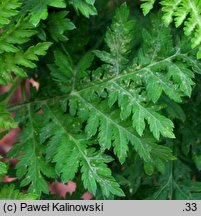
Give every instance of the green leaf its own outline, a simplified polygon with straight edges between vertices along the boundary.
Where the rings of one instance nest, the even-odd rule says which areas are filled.
[[[133,89],[132,95],[130,90],[127,90],[127,88],[118,84],[113,82],[113,87],[109,89],[114,93],[116,91],[119,93],[118,98],[118,103],[121,108],[122,112],[126,112],[130,104],[130,110],[128,114],[126,116],[132,115],[130,114],[133,113],[132,119],[133,121],[133,126],[141,137],[145,129],[145,121],[146,119],[150,127],[151,132],[152,132],[156,139],[159,139],[161,133],[164,137],[174,138],[173,129],[174,126],[171,120],[157,113],[153,108],[145,107],[143,105],[143,97],[138,96],[136,90],[136,94],[134,94],[135,90]]]
[[[179,161],[174,161],[176,162],[169,162],[169,163],[164,174],[158,178],[158,187],[155,187],[152,195],[147,198],[153,200],[193,200],[200,196],[200,182],[196,181],[192,181],[190,178],[192,177],[189,174],[189,168],[183,164]]]
[[[12,185],[5,185],[1,188],[0,193],[0,199],[3,200],[34,200],[38,199],[38,195],[29,193],[22,193],[17,189],[15,189],[15,185],[11,184]]]
[[[185,122],[186,118],[186,113],[185,115],[184,111],[181,106],[173,101],[172,101],[167,97],[163,97],[162,99],[164,100],[167,105],[166,109],[169,114],[172,118],[176,118],[181,120],[181,121]]]
[[[180,87],[181,91],[183,91],[185,95],[190,97],[191,96],[192,88],[193,84],[194,86],[194,81],[193,83],[192,78],[194,78],[194,73],[190,70],[185,67],[185,65],[181,64],[173,64],[169,67],[169,71],[168,74],[170,78],[172,77],[175,82],[178,82]]]
[[[19,9],[22,3],[21,0],[2,0],[0,3],[0,29],[5,25],[9,24],[10,21],[12,17],[17,15],[19,13]]]
[[[74,7],[76,11],[80,11],[85,17],[89,18],[90,15],[97,15],[97,11],[94,5],[95,1],[95,0],[69,0],[69,4],[70,4]]]
[[[103,150],[111,148],[111,144],[114,148],[114,152],[117,156],[122,164],[125,161],[128,149],[128,142],[130,141],[134,147],[134,148],[140,156],[142,158],[146,161],[150,160],[150,152],[151,148],[136,135],[134,131],[125,125],[120,123],[115,117],[115,112],[110,114],[106,104],[102,103],[96,103],[88,101],[81,95],[74,95],[73,97],[79,105],[78,110],[78,116],[84,120],[87,120],[87,125],[85,130],[89,137],[94,136],[98,131],[99,135],[99,143]],[[98,129],[99,125],[100,127],[99,132]],[[103,126],[107,125],[107,127]]]
[[[200,10],[201,6],[201,2],[196,0],[187,1],[181,0],[162,0],[160,1],[162,8],[162,10],[164,14],[162,19],[166,25],[169,25],[173,20],[177,28],[184,24],[183,30],[184,30],[185,35],[190,36],[191,36],[191,40],[192,48],[194,48],[201,45],[201,14]],[[141,5],[144,15],[146,15],[152,8],[155,1],[156,0],[142,0],[146,2]],[[200,52],[197,53],[197,58],[200,58]]]
[[[104,62],[107,63],[107,67],[109,71],[109,73],[116,74],[116,75],[120,74],[127,64],[128,62],[127,58],[131,48],[131,42],[133,37],[133,33],[134,21],[129,19],[129,10],[126,4],[122,4],[116,11],[115,17],[113,18],[113,22],[106,32],[105,41],[110,50],[110,52],[102,51],[94,51],[95,55],[99,58]]]
[[[48,135],[51,127],[52,132],[50,142],[49,140],[47,144],[49,149],[53,150],[48,152],[47,158],[51,158],[56,164],[56,172],[61,174],[61,178],[64,183],[74,179],[78,170],[81,165],[81,170],[83,183],[85,188],[95,195],[97,190],[97,183],[101,188],[103,195],[107,197],[111,194],[119,196],[123,196],[124,194],[120,188],[118,184],[112,176],[111,172],[106,163],[110,162],[111,158],[98,151],[93,148],[87,146],[88,141],[87,137],[83,134],[75,134],[75,130],[80,130],[81,123],[80,123],[79,119],[74,119],[67,115],[64,119],[63,112],[57,108],[57,111],[49,106],[45,104],[44,109],[45,113],[47,114],[46,119],[49,123],[44,126],[42,132],[47,132]],[[41,138],[44,142],[48,137],[43,133],[41,133]],[[65,122],[72,123],[72,128],[66,127],[66,126]],[[55,147],[51,148],[53,144]],[[57,138],[60,136],[60,139]],[[46,138],[42,138],[44,136]]]
[[[47,42],[42,42],[34,46],[30,46],[26,51],[20,49],[18,52],[14,53],[6,53],[1,55],[0,58],[1,67],[0,70],[0,84],[2,84],[6,85],[9,81],[13,82],[12,74],[11,72],[21,77],[26,77],[27,75],[23,68],[23,67],[30,68],[36,68],[36,64],[32,61],[37,61],[39,60],[38,56],[45,55],[47,50],[51,45],[53,43]]]
[[[17,57],[17,63],[26,67],[33,68],[37,66],[35,64],[31,62],[32,61],[39,61],[38,56],[42,56],[46,55],[47,51],[52,44],[51,42],[42,42],[35,45],[36,46],[31,46],[26,50],[22,56],[22,58]],[[30,62],[29,60],[30,60],[32,60]]]
[[[68,40],[67,36],[64,33],[67,31],[75,29],[75,25],[69,20],[71,19],[66,18],[66,17],[68,13],[67,11],[62,11],[55,13],[51,13],[48,18],[47,23],[47,29],[50,34],[50,35],[54,41],[58,42],[60,41],[64,41]]]
[[[0,83],[5,85],[17,77],[33,77],[40,85],[39,90],[31,89],[26,99],[24,82],[15,82],[13,88],[1,96],[1,102],[6,103],[20,83],[22,90],[22,101],[17,104],[7,104],[7,110],[15,112],[15,119],[19,124],[22,134],[17,138],[17,142],[10,151],[9,157],[18,158],[16,169],[17,184],[19,188],[35,194],[42,198],[51,198],[56,196],[48,195],[50,182],[57,180],[65,184],[72,180],[79,186],[78,193],[71,198],[67,195],[66,199],[78,197],[86,190],[93,194],[95,199],[113,199],[126,195],[126,199],[191,199],[200,198],[200,184],[199,180],[200,158],[200,131],[199,108],[201,99],[199,82],[200,64],[196,57],[197,48],[191,50],[189,41],[186,37],[181,39],[181,34],[176,29],[168,28],[162,23],[160,14],[154,14],[145,19],[138,13],[132,12],[132,18],[129,14],[129,9],[125,2],[117,9],[112,21],[111,17],[115,5],[106,1],[96,1],[100,14],[97,18],[87,19],[73,12],[69,14],[78,28],[72,34],[67,32],[75,27],[67,17],[68,13],[65,9],[52,9],[49,1],[36,1],[39,5],[32,5],[33,1],[29,0],[22,7],[22,13],[17,16],[12,15],[8,25],[4,26],[1,32],[0,79]],[[73,6],[77,11],[87,16],[94,15],[88,8],[94,7],[95,0],[71,0],[66,2],[71,10]],[[8,131],[15,124],[4,106],[0,107],[1,138],[5,133],[4,128],[7,123]],[[155,2],[146,0],[144,13],[148,12]],[[177,20],[174,10],[171,18],[175,19],[178,26],[186,19],[180,16]],[[2,177],[7,173],[6,163],[0,162]],[[53,45],[46,58],[39,62],[39,56],[45,56],[50,45]],[[104,45],[100,35],[106,30],[105,41]],[[35,28],[29,21],[30,17],[39,26]],[[9,167],[8,173],[12,175],[14,167]],[[47,43],[48,38],[53,40],[55,44]],[[46,21],[42,21],[46,16],[47,9],[49,13]],[[70,41],[66,41],[69,33]],[[197,84],[192,95],[195,82]],[[190,12],[186,15],[191,19]],[[102,50],[89,51],[98,48]],[[31,37],[37,32],[36,37]],[[100,59],[94,58],[94,54]],[[174,142],[169,138],[175,138]],[[111,21],[110,27],[106,28]],[[37,12],[32,14],[37,8]]]
[[[51,164],[47,163],[44,159],[43,155],[44,153],[40,146],[38,138],[39,131],[39,125],[42,117],[39,115],[33,116],[31,108],[29,104],[27,107],[28,123],[26,124],[26,128],[23,132],[18,138],[23,141],[17,143],[10,151],[8,155],[10,157],[19,157],[20,155],[19,161],[16,166],[17,172],[17,178],[21,179],[20,187],[28,186],[29,187],[28,191],[31,193],[37,194],[40,196],[42,192],[48,195],[49,191],[48,183],[44,177],[52,178],[56,177],[55,176],[54,170]]]
[[[125,64],[118,60],[122,54],[127,61],[131,49],[124,44],[131,44],[132,36],[131,38],[132,27],[129,25],[134,22],[129,20],[129,11],[125,3],[117,11],[112,23],[112,27],[107,29],[106,38],[106,43],[110,49],[110,53],[105,51],[95,51],[94,53],[104,61],[102,67],[90,72],[85,73],[85,67],[79,69],[80,65],[92,66],[90,57],[86,55],[77,64],[73,64],[70,56],[59,51],[55,53],[55,65],[51,66],[52,77],[55,77],[61,91],[70,94],[65,98],[69,101],[66,106],[69,110],[71,115],[80,117],[85,123],[84,129],[88,136],[88,138],[97,137],[102,150],[113,149],[121,164],[125,162],[129,148],[127,144],[131,143],[137,153],[146,162],[153,160],[151,155],[152,149],[150,144],[146,142],[146,134],[148,130],[147,126],[157,140],[160,140],[161,136],[171,138],[175,138],[173,131],[174,127],[173,122],[165,116],[164,109],[168,106],[168,102],[160,103],[161,98],[166,94],[170,100],[181,103],[183,95],[183,87],[179,79],[170,76],[170,68],[177,65],[182,73],[186,73],[186,79],[191,82],[193,75],[193,66],[194,58],[182,53],[180,49],[175,48],[169,29],[160,23],[160,19],[156,16],[152,17],[152,21],[153,29],[143,31],[143,44],[134,60]],[[118,37],[120,33],[122,40],[117,41],[123,44],[124,48],[115,50],[116,43],[109,43],[114,38]],[[158,168],[162,173],[164,170],[163,159],[157,159],[158,164]],[[116,62],[119,62],[120,74],[111,73],[109,69],[116,69]],[[67,82],[74,87],[67,91],[63,91]],[[122,26],[120,31],[119,27],[122,22],[130,24]],[[108,56],[112,55],[112,60]]]
[[[163,116],[159,115],[159,114],[152,111],[150,111],[150,113],[149,117],[147,117],[148,124],[150,125],[150,129],[154,136],[155,137],[159,140],[160,132],[164,137],[175,138],[173,131],[172,131],[174,126],[171,120],[170,120]]]
[[[8,169],[8,167],[7,163],[3,162],[0,162],[0,181],[4,178],[7,173]],[[0,159],[2,159],[2,156],[0,156]]]
[[[38,0],[26,0],[24,4],[24,10],[29,11],[31,17],[30,18],[30,22],[35,26],[37,26],[39,24],[40,20],[45,20],[48,16],[48,6],[50,6],[58,8],[65,8],[66,6],[66,4],[64,0],[42,0],[44,1]]]
[[[5,52],[10,52],[15,53],[19,51],[20,49],[17,45],[23,44],[29,41],[32,36],[38,32],[35,30],[33,25],[29,22],[27,18],[22,18],[20,19],[19,19],[18,23],[10,25],[9,29],[4,31],[3,32],[0,36],[0,54],[4,53]]]
[[[142,0],[141,9],[142,7],[143,13],[145,16],[150,12],[150,11],[153,7],[154,4],[156,0]]]
[[[7,131],[11,129],[12,128],[17,128],[17,123],[14,122],[14,120],[9,112],[6,110],[5,105],[1,104],[0,105],[0,131],[5,130]]]
[[[97,188],[96,184],[96,180],[98,182],[101,188],[102,192],[105,197],[109,197],[110,194],[112,194],[120,197],[125,195],[121,189],[120,189],[119,185],[111,175],[111,173],[110,169],[106,166],[104,162],[109,162],[110,160],[109,158],[102,156],[99,154],[95,155],[91,152],[94,155],[91,158],[89,162],[83,161],[82,164],[82,170],[81,170],[83,174],[82,179],[85,187],[89,189],[89,191],[93,194],[95,194]]]
[[[74,89],[76,88],[79,83],[79,80],[87,76],[88,74],[88,69],[91,65],[94,58],[94,57],[93,53],[89,52],[88,52],[81,58],[80,59],[76,66],[68,53],[67,55],[60,50],[56,50],[54,53],[55,61],[55,65],[49,65],[50,71],[51,69],[51,74],[54,79],[60,87],[61,91],[65,93],[69,92]],[[68,85],[65,84],[69,83],[68,84]]]

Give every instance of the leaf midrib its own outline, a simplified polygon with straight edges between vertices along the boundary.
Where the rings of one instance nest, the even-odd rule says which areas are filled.
[[[87,91],[91,89],[95,89],[102,86],[106,85],[109,82],[118,80],[135,75],[138,73],[143,72],[144,70],[159,64],[169,61],[177,56],[184,56],[184,58],[187,54],[188,53],[184,54],[179,53],[179,50],[177,50],[173,55],[168,57],[164,59],[145,66],[130,73],[126,73],[107,79],[106,80],[90,86],[86,86],[85,88],[79,90],[75,90],[72,92],[76,92],[79,94],[83,92]],[[61,99],[64,98],[64,99],[69,97],[73,94],[72,93],[71,91],[70,93],[58,95],[50,97],[32,101],[15,105],[8,106],[7,109],[10,111],[14,111],[23,107],[23,106],[27,106],[27,104],[42,104],[48,102],[46,101],[56,100],[56,101]]]

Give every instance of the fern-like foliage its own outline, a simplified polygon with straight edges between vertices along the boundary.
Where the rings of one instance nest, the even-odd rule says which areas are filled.
[[[0,47],[0,53],[9,52],[15,53],[15,52],[19,51],[19,49],[18,45],[28,42],[29,38],[38,32],[32,28],[34,27],[29,23],[27,19],[23,19],[18,22],[18,23],[13,25],[7,30],[3,31],[0,37],[1,46]]]
[[[68,57],[60,52],[55,52],[55,62],[57,67],[51,66],[52,73],[61,87],[61,91],[67,92],[69,88],[64,90],[62,83],[68,81],[60,78],[65,74],[66,77],[74,76],[72,80],[68,80],[69,85],[72,85],[69,102],[70,110],[71,114],[76,115],[88,122],[85,130],[89,137],[99,134],[100,145],[103,149],[109,149],[113,143],[115,153],[119,158],[121,162],[124,162],[128,148],[127,143],[130,141],[141,157],[147,162],[150,158],[151,147],[139,137],[143,135],[146,126],[145,121],[146,120],[152,133],[157,140],[161,136],[174,138],[173,129],[173,123],[160,112],[161,107],[156,104],[163,92],[174,101],[181,102],[181,97],[190,93],[192,89],[192,83],[193,73],[191,70],[192,63],[188,58],[188,54],[182,54],[179,49],[174,49],[173,42],[170,36],[168,29],[161,25],[160,30],[161,33],[153,44],[145,44],[139,52],[138,56],[130,66],[124,66],[127,62],[132,36],[132,31],[133,22],[128,20],[128,7],[124,4],[117,11],[111,28],[109,28],[106,34],[106,42],[110,49],[110,53],[103,51],[95,51],[95,54],[106,63],[100,68],[92,73],[94,81],[92,83],[85,81],[85,88],[79,88],[79,82],[83,82],[77,67],[73,68],[72,64]],[[152,35],[144,31],[144,37],[154,38],[158,31],[154,25]],[[186,77],[188,86],[184,86],[180,84],[180,80],[181,76]],[[188,61],[187,68],[183,68],[182,61]],[[172,75],[172,71],[179,71],[177,78]],[[130,120],[132,127],[125,126]],[[116,104],[120,109],[118,112],[115,108]],[[99,97],[104,98],[104,102],[100,101]],[[165,39],[166,43],[161,43],[162,39]],[[142,88],[142,84],[146,87],[146,91]],[[124,19],[125,26],[121,25]],[[159,87],[157,92],[155,86]]]
[[[191,40],[192,48],[199,47],[199,50],[197,54],[197,58],[201,58],[201,45],[200,47],[201,41],[201,2],[196,0],[166,0],[162,0],[160,1],[162,8],[163,13],[164,11],[163,20],[167,26],[168,25],[173,21],[174,21],[175,25],[177,28],[183,24],[184,27],[183,27],[185,35],[190,36]],[[142,8],[143,10],[144,15],[148,14],[149,12],[153,7],[155,0],[143,0]]]
[[[143,33],[144,41],[144,45],[140,50],[137,57],[129,63],[128,59],[132,38],[133,21],[129,19],[129,10],[124,3],[117,11],[115,17],[111,26],[106,33],[106,43],[110,50],[108,51],[95,51],[94,53],[104,62],[103,66],[92,72],[92,78],[86,76],[90,74],[89,68],[93,59],[93,55],[88,53],[81,59],[79,63],[75,64],[70,57],[59,50],[55,52],[55,65],[50,65],[52,76],[57,83],[61,90],[65,95],[60,98],[64,108],[64,112],[68,106],[71,115],[82,120],[80,122],[86,122],[85,131],[87,135],[86,139],[91,139],[97,137],[102,152],[108,149],[113,148],[115,154],[121,163],[125,162],[130,143],[138,154],[145,162],[145,168],[147,172],[155,167],[162,172],[164,171],[164,161],[174,159],[169,148],[157,145],[154,139],[149,139],[149,130],[157,140],[162,136],[165,137],[174,138],[172,121],[163,115],[163,109],[158,103],[161,97],[164,92],[172,101],[181,102],[184,95],[189,96],[191,92],[193,83],[193,61],[195,60],[190,58],[187,53],[182,53],[182,50],[174,47],[173,41],[168,30],[164,25],[156,23],[150,35],[145,29]],[[64,161],[64,149],[62,149],[55,160]],[[50,139],[52,153],[56,145],[56,141],[59,137]],[[181,85],[180,81],[181,77],[186,77],[187,86]],[[67,149],[66,155],[72,153],[76,158],[80,157],[78,152],[73,153]],[[55,119],[50,127],[55,131]],[[79,162],[72,168],[76,173]],[[74,136],[70,141],[79,144]],[[65,164],[58,168],[64,171]],[[63,180],[68,180],[74,176],[68,176]],[[66,139],[70,139],[68,135],[65,135]],[[151,44],[145,41],[154,41]],[[158,90],[153,86],[157,84]],[[155,37],[158,32],[160,32],[159,36]],[[186,67],[182,62],[187,62]],[[172,71],[177,72],[177,77]],[[42,134],[49,129],[47,127]],[[151,40],[146,40],[148,36]],[[83,182],[87,181],[84,177]],[[69,141],[65,141],[70,145]]]
[[[113,195],[122,196],[124,192],[120,189],[118,184],[112,176],[110,170],[105,163],[111,162],[112,158],[104,154],[92,147],[87,147],[88,142],[85,134],[75,133],[81,131],[80,127],[81,125],[78,120],[67,117],[63,119],[63,112],[60,110],[57,111],[46,104],[43,109],[47,116],[46,115],[47,124],[42,128],[41,133],[41,142],[43,143],[49,138],[50,138],[47,144],[47,151],[46,158],[49,160],[53,160],[56,164],[56,172],[61,174],[61,178],[63,182],[67,182],[75,177],[79,167],[81,166],[81,170],[84,187],[88,189],[92,194],[96,194],[97,186],[97,182],[102,190],[104,196],[108,197],[112,193]],[[70,130],[68,126],[70,124],[73,126]]]
[[[34,46],[34,44],[27,49],[27,44],[33,36],[37,34],[39,38],[43,38],[47,36],[42,27],[40,29],[36,29],[36,26],[39,26],[40,22],[48,18],[47,24],[47,32],[54,41],[64,41],[68,39],[64,34],[65,31],[74,29],[75,27],[73,23],[68,19],[66,18],[67,12],[63,11],[57,13],[53,13],[48,17],[48,8],[50,6],[58,8],[65,8],[67,3],[63,0],[55,1],[56,0],[37,1],[27,0],[29,1],[13,0],[11,1],[2,1],[0,4],[0,13],[1,11],[0,20],[0,62],[1,66],[0,73],[0,83],[5,85],[9,82],[12,82],[15,76],[27,77],[27,69],[37,67],[33,61],[38,61],[38,56],[46,54],[46,50],[50,47],[51,43],[49,42],[40,42]],[[95,1],[70,1],[69,4],[71,4],[78,10],[79,10],[86,16],[92,15],[96,14],[96,10],[94,6]],[[17,17],[17,22],[12,20],[13,17]]]
[[[21,182],[22,187],[29,187],[30,192],[39,194],[48,192],[47,182],[49,178],[60,178],[64,184],[80,175],[85,188],[95,195],[100,189],[104,198],[112,195],[123,196],[124,194],[116,180],[113,176],[109,166],[112,160],[111,155],[119,161],[118,165],[125,163],[128,155],[132,153],[143,165],[145,172],[150,176],[156,170],[164,174],[166,170],[166,162],[174,160],[172,149],[162,143],[166,138],[175,139],[173,122],[166,113],[176,116],[180,113],[179,119],[183,117],[177,103],[181,103],[183,98],[190,96],[194,85],[194,73],[200,73],[199,63],[194,56],[194,52],[188,47],[188,41],[177,39],[177,46],[175,46],[175,38],[171,37],[170,29],[160,22],[160,15],[152,17],[151,25],[142,31],[141,48],[130,49],[135,46],[134,21],[130,18],[128,6],[124,3],[117,10],[111,25],[107,30],[105,38],[106,49],[87,52],[76,62],[63,46],[54,48],[54,61],[49,64],[51,78],[57,86],[57,93],[44,99],[39,96],[38,100],[23,104],[19,113],[23,115],[22,123],[25,127],[19,141],[9,153],[10,158],[22,155],[17,166],[17,175]],[[34,53],[35,47],[30,47],[31,51],[25,51],[24,55],[30,56],[27,60],[36,60]],[[73,25],[58,30],[54,40],[63,40],[62,33]],[[55,16],[63,20],[66,14],[59,12]],[[21,64],[26,67],[31,63],[25,59]],[[101,65],[96,68],[93,63],[94,61]],[[94,1],[85,1],[93,5]],[[75,3],[84,1],[70,1]]]
[[[21,193],[17,188],[16,190],[15,185],[5,185],[0,191],[0,200],[35,200],[39,197],[35,194],[27,193],[28,194],[24,193]]]
[[[23,10],[25,11],[29,11],[30,13],[30,22],[35,26],[37,26],[39,24],[40,20],[45,20],[48,16],[48,6],[50,6],[58,8],[65,8],[66,6],[66,4],[64,0],[42,0],[44,1],[38,0],[25,0],[24,3]]]
[[[36,64],[32,61],[38,61],[38,56],[46,54],[46,50],[50,47],[51,43],[49,42],[44,42],[42,43],[38,43],[37,45],[29,47],[26,51],[25,49],[25,51],[21,49],[18,51],[14,53],[6,53],[1,55],[0,58],[1,65],[0,74],[0,83],[6,85],[8,81],[12,82],[13,80],[13,73],[21,77],[25,77],[28,75],[27,74],[24,70],[24,68],[35,68]]]
[[[68,12],[64,11],[60,11],[62,12],[53,13],[49,15],[47,22],[48,22],[47,27],[47,29],[52,39],[57,42],[60,41],[66,41],[68,39],[64,34],[65,31],[67,31],[75,29],[75,25],[69,20],[71,19],[66,18]]]
[[[27,115],[28,120],[26,126],[26,128],[23,133],[19,138],[23,141],[18,143],[13,147],[9,153],[8,157],[16,157],[22,154],[24,154],[20,157],[20,161],[17,165],[17,178],[22,179],[21,184],[22,187],[29,186],[29,192],[35,194],[41,194],[41,192],[48,194],[49,192],[49,188],[46,180],[43,176],[55,178],[55,173],[50,164],[45,161],[43,156],[45,149],[40,149],[39,136],[39,124],[41,121],[41,117],[42,116],[38,115],[34,118],[31,113],[31,107],[27,106],[25,110],[24,110]]]
[[[7,163],[3,162],[0,162],[0,181],[4,178],[7,173],[8,169],[8,167]],[[0,156],[0,159],[2,159],[2,156]]]
[[[42,106],[43,114],[32,116],[30,110],[30,106],[26,107],[29,108],[27,128],[19,138],[24,141],[15,145],[9,153],[9,157],[16,157],[21,153],[24,155],[20,157],[20,161],[17,165],[17,177],[24,180],[21,181],[21,187],[29,186],[29,192],[36,194],[48,193],[47,177],[50,178],[56,178],[55,173],[65,183],[72,179],[74,179],[79,167],[81,167],[82,178],[84,187],[92,193],[96,195],[97,183],[102,190],[103,196],[107,197],[111,194],[119,196],[125,195],[112,175],[111,172],[106,163],[112,162],[112,158],[90,146],[96,140],[89,140],[84,133],[81,133],[81,121],[75,119],[70,116],[65,116],[59,107],[52,106],[46,103]],[[73,128],[68,128],[70,123]],[[41,120],[45,118],[45,122]]]
[[[191,177],[189,174],[189,167],[179,161],[174,161],[176,162],[171,162],[169,163],[163,176],[161,176],[158,180],[158,185],[152,188],[153,189],[152,193],[153,194],[148,197],[148,199],[155,200],[188,200],[193,200],[200,199],[201,192],[200,190],[200,186],[201,186],[199,181],[192,181]],[[178,164],[180,168],[178,170]]]
[[[156,0],[143,0],[141,1],[142,3],[141,7],[143,11],[144,16],[145,15],[147,15],[153,7]]]
[[[85,17],[89,17],[91,15],[96,15],[97,13],[97,11],[94,5],[95,4],[95,0],[69,0],[69,4],[70,4],[74,7],[77,12],[80,11]]]
[[[1,0],[0,3],[0,29],[5,25],[9,24],[10,21],[12,17],[17,15],[18,14],[18,10],[22,3],[22,1],[20,0]]]
[[[113,20],[113,22],[110,28],[108,28],[105,38],[105,41],[110,50],[110,53],[109,53],[105,51],[95,51],[96,56],[98,56],[103,62],[107,63],[107,66],[110,73],[115,73],[113,74],[119,75],[124,68],[128,63],[128,59],[127,59],[130,52],[132,37],[132,32],[134,27],[134,23],[133,20],[128,19],[129,15],[129,11],[126,7],[122,7],[121,9],[117,10],[116,15]]]
[[[8,1],[4,1],[0,6],[0,10],[5,11],[1,15],[3,20],[0,27],[1,28],[0,39],[0,62],[1,66],[0,73],[0,84],[7,85],[8,82],[12,82],[15,76],[26,77],[27,75],[24,69],[27,68],[32,68],[36,67],[33,61],[38,61],[38,56],[46,54],[46,50],[50,47],[51,43],[47,42],[39,43],[28,48],[24,48],[23,45],[27,43],[33,35],[37,33],[30,21],[29,17],[19,15],[19,10],[17,10],[21,5],[21,1],[16,1],[5,3]],[[20,16],[17,22],[14,22],[10,19],[15,15]]]
[[[11,114],[7,111],[6,110],[5,106],[2,104],[0,104],[0,133],[2,130],[6,130],[7,131],[11,129],[12,128],[16,128],[17,126],[17,125],[14,121],[14,120],[11,116]]]

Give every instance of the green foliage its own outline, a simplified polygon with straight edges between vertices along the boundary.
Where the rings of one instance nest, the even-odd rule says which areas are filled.
[[[70,20],[66,18],[66,15],[69,13],[65,11],[63,11],[59,12],[50,14],[49,18],[48,19],[47,29],[52,39],[57,42],[60,41],[66,41],[68,39],[64,34],[65,31],[72,30],[76,27],[75,26]]]
[[[18,10],[22,3],[21,0],[1,0],[0,3],[0,29],[5,25],[9,24],[10,20],[12,17],[17,15],[19,11]]]
[[[5,176],[6,175],[8,170],[8,166],[7,163],[3,162],[0,162],[0,180],[2,180]],[[0,156],[0,159],[2,159],[2,156]]]
[[[97,15],[97,11],[94,5],[95,1],[96,0],[69,0],[69,4],[70,4],[74,7],[77,12],[80,11],[85,17],[89,18],[90,15]]]
[[[64,0],[42,0],[44,1],[38,0],[25,0],[24,3],[24,10],[31,12],[30,13],[30,21],[33,25],[37,26],[39,24],[40,20],[45,20],[48,16],[48,6],[50,6],[58,8],[65,8],[66,6],[66,4]]]
[[[37,33],[33,28],[33,26],[29,23],[27,19],[22,19],[24,20],[19,20],[19,23],[13,25],[7,30],[3,31],[0,38],[1,44],[0,49],[0,53],[10,53],[8,52],[14,53],[18,52],[20,50],[18,46],[16,46],[27,42],[28,40],[29,42],[30,37]]]
[[[146,15],[148,14],[153,7],[154,4],[156,0],[142,0],[142,4],[141,7],[143,11],[143,14]]]
[[[37,195],[33,194],[25,194],[21,193],[18,189],[15,189],[15,185],[5,185],[0,191],[0,200],[35,200],[39,197]]]
[[[191,40],[192,48],[199,46],[199,50],[197,54],[197,58],[201,58],[201,45],[200,47],[201,41],[201,2],[196,0],[189,1],[183,0],[161,0],[160,3],[162,7],[162,11],[164,12],[163,18],[164,24],[168,25],[174,20],[175,25],[177,28],[183,25],[184,34],[191,37]],[[152,8],[155,1],[156,0],[143,0],[144,2],[141,6],[143,10],[144,15],[147,15]]]
[[[1,66],[0,73],[0,83],[5,85],[9,82],[13,82],[13,74],[23,77],[28,76],[24,69],[27,68],[33,68],[37,66],[31,61],[39,61],[37,56],[44,55],[46,50],[48,49],[51,44],[50,42],[39,43],[36,45],[30,46],[28,49],[24,48],[24,44],[25,44],[29,41],[31,37],[37,33],[33,26],[30,22],[29,18],[23,15],[19,17],[16,23],[8,19],[15,15],[16,15],[20,12],[16,9],[21,5],[21,1],[14,1],[8,4],[5,0],[6,6],[3,2],[1,6],[4,13],[1,15],[5,17],[5,19],[2,23],[0,37],[0,62]],[[4,7],[7,9],[5,11]]]
[[[132,42],[134,24],[133,20],[129,20],[129,11],[125,4],[121,8],[117,9],[115,17],[113,18],[113,22],[110,28],[109,27],[106,33],[105,40],[105,41],[110,50],[110,53],[109,53],[105,51],[95,51],[96,56],[98,57],[104,62],[108,64],[107,70],[111,73],[115,73],[113,74],[119,75],[124,68],[128,63],[128,59],[127,59],[129,52],[130,54],[131,40]]]
[[[164,13],[151,14],[146,18],[140,15],[137,1],[131,14],[126,2],[116,8],[116,1],[95,2],[94,0],[81,0],[57,1],[53,0],[39,1],[28,0],[23,2],[13,1],[10,8],[2,6],[2,18],[0,38],[0,83],[4,85],[11,83],[6,92],[0,96],[0,129],[2,138],[11,128],[20,127],[21,131],[16,143],[6,156],[10,158],[20,158],[15,168],[8,167],[6,162],[0,162],[1,170],[0,174],[3,179],[6,173],[17,178],[16,186],[4,186],[1,192],[3,198],[8,190],[16,199],[43,198],[51,199],[49,183],[56,180],[66,184],[71,180],[77,183],[82,192],[88,191],[94,195],[95,199],[111,199],[115,198],[132,199],[197,199],[200,194],[200,176],[198,172],[201,168],[200,127],[198,106],[201,100],[198,95],[199,87],[200,62],[196,58],[199,42],[192,49],[188,38],[182,35],[180,31],[171,26],[167,26],[173,19],[188,28],[188,24],[194,16],[191,9],[181,21],[181,8],[185,7],[183,1],[178,1],[171,4],[164,0],[160,2]],[[35,79],[40,84],[38,91],[30,87],[30,92],[26,92],[25,77]],[[158,10],[154,1],[144,0],[142,5],[143,13],[148,14],[151,9]],[[11,99],[18,87],[21,87],[22,99],[18,104],[9,104]],[[26,190],[29,194],[21,194],[16,188]],[[11,110],[16,113],[13,119],[10,114]],[[194,10],[199,10],[197,1]],[[172,13],[168,11],[171,6]],[[165,19],[165,24],[160,20]]]
[[[14,146],[9,153],[9,157],[15,157],[23,153],[20,159],[20,161],[17,165],[17,172],[16,174],[19,179],[22,179],[21,183],[21,187],[29,185],[29,192],[36,194],[41,194],[41,192],[48,194],[49,192],[48,184],[47,183],[43,176],[55,178],[55,173],[51,166],[44,160],[43,156],[45,149],[41,149],[39,141],[38,142],[39,136],[38,137],[39,132],[38,130],[40,119],[40,115],[36,116],[39,118],[34,119],[31,112],[31,107],[27,105],[27,111],[28,121],[26,127],[22,134],[19,138],[23,141]]]
[[[189,168],[183,164],[179,162],[171,162],[166,169],[166,171],[162,177],[161,175],[158,181],[158,185],[153,188],[152,195],[147,199],[158,200],[168,200],[166,199],[173,200],[173,199],[180,200],[189,200],[200,199],[201,192],[200,187],[201,186],[200,182],[196,181],[192,181],[189,175],[188,176],[189,170]],[[177,169],[173,169],[173,166],[177,167],[175,168]]]
[[[112,161],[111,157],[107,156],[91,147],[87,148],[87,144],[88,142],[84,134],[76,134],[74,133],[80,131],[80,127],[81,125],[79,121],[68,116],[65,119],[61,110],[56,111],[47,105],[45,105],[44,109],[43,109],[47,116],[46,117],[47,122],[41,131],[40,139],[43,144],[49,137],[51,139],[47,143],[47,152],[46,156],[47,160],[53,160],[56,164],[56,172],[61,174],[61,179],[64,183],[70,180],[74,179],[76,173],[77,173],[79,166],[81,166],[81,170],[83,183],[85,188],[89,190],[92,194],[96,194],[97,187],[97,183],[99,184],[103,192],[104,196],[108,197],[111,193],[118,196],[123,196],[123,191],[119,187],[118,183],[115,180],[111,175],[111,171],[106,164]],[[68,126],[68,123],[72,125],[71,130]]]
[[[15,128],[18,126],[16,125],[18,124],[14,123],[14,119],[12,118],[10,113],[7,111],[6,110],[4,105],[2,104],[0,104],[0,131],[5,130],[10,130],[11,128]]]
[[[27,50],[20,50],[14,53],[11,52],[2,54],[0,57],[1,68],[0,71],[0,83],[5,85],[8,82],[13,80],[12,77],[12,73],[13,73],[22,77],[26,77],[27,75],[25,71],[24,72],[24,68],[32,68],[32,69],[36,67],[36,64],[32,61],[38,61],[38,56],[46,54],[46,50],[50,47],[51,43],[49,42],[41,42],[43,43],[39,43],[34,46],[30,46]]]

